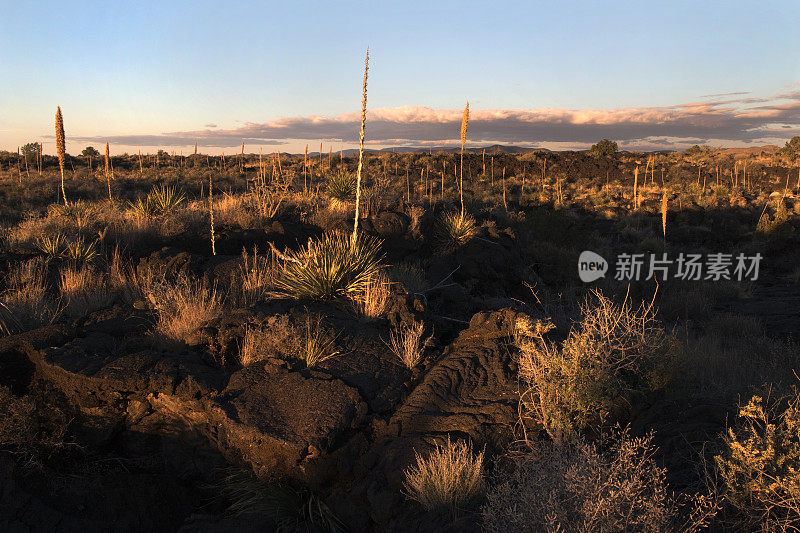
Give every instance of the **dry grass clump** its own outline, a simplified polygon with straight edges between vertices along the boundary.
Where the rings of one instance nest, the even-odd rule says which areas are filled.
[[[567,532],[580,531],[603,532],[680,532],[701,530],[714,513],[715,507],[702,497],[696,498],[691,514],[683,521],[679,515],[676,503],[670,496],[665,478],[666,471],[658,466],[652,457],[655,451],[651,438],[630,438],[622,433],[606,452],[601,452],[595,445],[578,442],[559,445],[551,442],[541,442],[527,455],[516,459],[510,471],[504,469],[496,472],[487,491],[487,501],[482,510],[484,531],[489,533],[522,532]]]
[[[463,212],[448,212],[441,217],[436,224],[434,236],[434,248],[440,253],[446,253],[456,249],[468,241],[477,234],[477,227],[475,219],[471,216]]]
[[[157,331],[169,339],[187,342],[203,326],[218,316],[222,310],[222,302],[215,285],[210,284],[206,279],[196,280],[181,275],[174,283],[167,284],[161,283],[154,283],[145,289],[146,294],[152,305],[158,313]]]
[[[386,309],[386,305],[391,292],[391,284],[385,274],[381,272],[370,278],[364,287],[364,290],[353,294],[350,297],[356,312],[360,315],[367,318],[377,318],[382,317]]]
[[[722,496],[737,512],[735,529],[753,531],[800,531],[800,395],[796,389],[782,409],[767,403],[759,396],[754,396],[739,411],[740,425],[728,431],[723,452],[715,458],[719,476],[722,481]]]
[[[516,345],[519,349],[519,373],[525,388],[522,392],[523,416],[532,418],[557,440],[566,440],[585,428],[598,429],[605,423],[617,417],[618,406],[630,403],[631,395],[663,384],[675,352],[673,343],[655,318],[655,310],[652,305],[633,309],[626,299],[622,305],[617,305],[598,291],[594,291],[581,307],[582,319],[560,346],[544,340],[540,331],[519,327],[515,337]]]
[[[113,301],[113,295],[110,291],[107,277],[86,265],[80,266],[70,265],[61,269],[59,276],[59,291],[65,306],[64,312],[71,317],[83,317],[95,310],[109,306]]]
[[[289,251],[278,256],[282,259],[275,282],[278,293],[297,298],[322,299],[332,299],[362,293],[381,269],[380,247],[382,242],[368,236],[361,236],[354,242],[347,236],[340,233],[329,233],[315,240],[310,239],[307,246],[297,251]]]
[[[437,444],[434,451],[425,458],[416,452],[416,464],[405,470],[404,491],[409,498],[418,502],[428,511],[449,511],[456,517],[460,509],[467,507],[481,496],[484,490],[483,466],[484,452],[474,454],[471,443],[463,441],[452,442],[449,436],[445,444]]]
[[[47,292],[47,274],[46,265],[42,260],[33,259],[13,265],[9,269],[8,286],[0,301],[4,307],[0,316],[4,323],[3,329],[8,334],[37,328],[53,322],[60,313],[60,308]]]
[[[239,348],[239,361],[244,366],[264,359],[268,357],[278,357],[282,358],[299,357],[305,342],[303,330],[294,326],[287,315],[275,315],[267,318],[266,322],[259,324],[246,325],[245,332]]]
[[[306,328],[304,340],[299,355],[305,362],[308,368],[316,366],[324,361],[341,354],[335,348],[336,338],[326,334],[321,326],[321,322],[322,318],[318,316],[314,321],[309,314],[306,321]]]
[[[257,361],[262,360],[265,355],[264,346],[268,337],[267,333],[263,329],[246,327],[242,341],[239,347],[239,361],[242,366],[246,366]]]
[[[424,342],[422,338],[424,330],[424,323],[414,321],[411,325],[402,327],[391,332],[389,346],[392,351],[404,364],[407,368],[412,369],[421,360],[424,350]]]
[[[239,268],[237,283],[239,287],[238,294],[232,294],[237,304],[242,307],[249,307],[268,298],[273,286],[274,269],[268,257],[260,256],[256,246],[251,257],[244,249],[242,253],[242,263]]]

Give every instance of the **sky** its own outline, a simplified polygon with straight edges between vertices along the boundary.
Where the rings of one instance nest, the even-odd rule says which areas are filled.
[[[537,1],[496,3],[463,1],[281,2],[191,1],[84,2],[0,0],[0,149],[13,150],[27,142],[43,142],[45,153],[54,153],[53,121],[57,105],[62,107],[69,153],[110,142],[112,153],[163,150],[190,153],[197,141],[200,153],[238,152],[243,141],[247,152],[292,152],[313,151],[357,147],[365,51],[370,50],[366,140],[368,147],[457,145],[462,111],[470,101],[469,146],[508,144],[556,149],[582,149],[605,137],[631,149],[678,149],[697,144],[734,147],[782,143],[800,131],[800,0],[712,1]]]

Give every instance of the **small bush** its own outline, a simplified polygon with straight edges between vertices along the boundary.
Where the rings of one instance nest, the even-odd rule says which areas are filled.
[[[633,309],[627,301],[620,306],[596,291],[582,306],[582,320],[560,347],[543,339],[541,332],[519,327],[515,339],[519,351],[519,373],[526,388],[521,395],[524,413],[534,419],[555,439],[564,440],[587,428],[598,429],[605,423],[615,418],[620,405],[630,402],[630,395],[660,386],[668,377],[668,370],[676,348],[655,318],[655,311],[652,306]]]
[[[760,396],[754,396],[738,411],[741,422],[737,428],[728,430],[723,453],[715,458],[718,471],[723,482],[723,497],[739,514],[740,528],[755,531],[800,531],[800,395],[796,390],[787,405],[778,415],[776,407],[768,407]]]
[[[650,438],[630,438],[622,433],[606,453],[601,453],[595,445],[577,442],[560,445],[552,442],[539,442],[530,453],[515,460],[510,471],[506,468],[496,471],[487,492],[487,501],[482,510],[484,531],[488,533],[523,532],[571,532],[575,531],[606,532],[681,532],[702,529],[716,509],[703,497],[695,498],[692,511],[685,519],[680,518],[676,502],[670,497],[665,477],[666,472],[653,461],[654,448]]]
[[[446,253],[454,250],[470,240],[477,232],[477,227],[475,219],[466,213],[450,212],[443,215],[438,221],[435,228],[434,239],[434,247],[440,253]]]
[[[484,453],[473,454],[472,445],[463,441],[451,442],[449,435],[446,443],[436,446],[435,450],[425,458],[416,453],[416,464],[405,471],[404,489],[408,497],[418,502],[428,511],[438,511],[449,510],[455,517],[461,508],[466,507],[482,496],[484,489],[483,466]]]
[[[373,278],[381,269],[380,241],[367,236],[360,236],[355,243],[351,244],[350,236],[338,233],[327,234],[316,240],[309,240],[307,247],[296,251],[283,254],[282,261],[275,283],[277,290],[282,294],[298,298],[321,299],[331,299],[348,296],[364,291]]]

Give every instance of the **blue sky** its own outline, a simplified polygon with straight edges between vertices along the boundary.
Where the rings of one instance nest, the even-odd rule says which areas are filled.
[[[179,150],[198,141],[204,152],[217,153],[242,142],[300,152],[305,143],[350,147],[356,134],[364,51],[371,48],[368,109],[377,111],[373,138],[368,115],[367,137],[373,146],[446,144],[458,138],[458,126],[447,132],[468,99],[474,114],[473,142],[484,145],[493,141],[553,147],[582,147],[596,134],[619,139],[625,146],[657,147],[699,142],[729,145],[778,141],[797,133],[800,86],[800,1],[525,2],[490,5],[486,2],[164,2],[3,2],[0,23],[0,148],[15,149],[19,144],[44,138],[46,152],[52,152],[52,123],[56,105],[62,106],[70,152],[109,139],[115,152],[156,145]]]

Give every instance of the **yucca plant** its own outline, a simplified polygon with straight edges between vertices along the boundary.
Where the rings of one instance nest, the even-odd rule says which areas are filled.
[[[352,201],[356,198],[357,180],[356,175],[348,173],[339,173],[331,176],[328,181],[327,192],[331,198],[344,202]]]
[[[153,208],[158,215],[166,215],[179,207],[185,200],[185,195],[174,186],[168,186],[163,184],[159,184],[151,189],[147,198],[148,203],[152,204]]]
[[[476,235],[477,231],[477,227],[475,219],[471,215],[461,212],[451,211],[443,215],[438,221],[435,228],[434,239],[434,247],[441,253],[445,253],[456,249]]]
[[[309,491],[298,491],[286,486],[268,484],[249,473],[234,471],[222,481],[218,494],[230,502],[228,512],[236,516],[248,514],[264,514],[272,517],[277,527],[276,531],[285,532],[314,531],[333,533],[340,533],[347,530],[345,526],[324,502],[321,498]]]
[[[137,219],[145,220],[153,218],[157,215],[154,205],[146,199],[138,198],[134,201],[128,203],[128,207]]]
[[[55,236],[50,236],[48,235],[40,237],[35,241],[35,247],[49,259],[61,258],[65,251],[66,246],[64,236],[60,234],[56,234]]]
[[[306,248],[276,254],[282,261],[275,283],[277,290],[281,294],[298,298],[321,299],[332,299],[346,296],[365,290],[373,277],[378,274],[381,268],[380,241],[368,236],[358,238],[354,241],[340,233],[329,233],[315,240],[310,239]]]
[[[64,254],[67,258],[72,260],[77,264],[83,264],[91,262],[98,256],[98,252],[95,240],[88,243],[82,238],[79,238],[73,241],[65,241]]]

